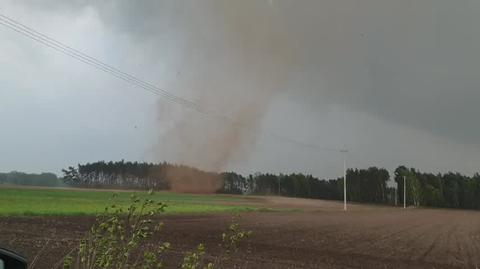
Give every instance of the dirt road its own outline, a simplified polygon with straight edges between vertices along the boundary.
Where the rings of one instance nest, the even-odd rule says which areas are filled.
[[[424,209],[409,209],[405,210],[383,207],[353,205],[348,212],[340,212],[341,205],[337,203],[306,200],[273,199],[266,202],[284,207],[286,203],[295,208],[303,208],[303,212],[252,213],[244,214],[241,220],[242,227],[253,231],[254,235],[250,240],[241,246],[241,252],[234,256],[233,261],[241,268],[476,268],[480,263],[480,212],[456,210]],[[12,248],[26,255],[31,260],[40,252],[36,268],[49,268],[65,254],[85,232],[95,220],[91,217],[13,217],[0,219],[0,245]],[[164,217],[165,227],[161,239],[172,243],[173,247],[171,268],[175,268],[182,252],[191,249],[201,242],[205,243],[210,254],[218,253],[219,236],[229,224],[231,215],[210,215],[208,216],[168,216]]]

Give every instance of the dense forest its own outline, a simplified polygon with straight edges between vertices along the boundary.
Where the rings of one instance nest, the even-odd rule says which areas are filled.
[[[65,185],[62,180],[58,178],[55,174],[51,173],[31,174],[20,172],[15,171],[7,173],[0,173],[0,184],[7,184],[22,185],[35,186],[58,187]]]
[[[458,173],[450,173],[441,174],[423,173],[413,168],[409,168],[401,166],[394,171],[394,181],[398,184],[399,194],[399,199],[403,204],[404,175],[406,183],[407,204],[417,206],[443,207],[452,208],[480,209],[480,174],[475,174],[472,178]]]
[[[156,164],[119,161],[121,162],[98,162],[81,165],[63,170],[65,183],[75,186],[167,190],[194,192],[212,192],[234,194],[275,195],[320,199],[343,200],[343,178],[327,179],[319,179],[312,176],[299,173],[287,174],[280,174],[258,173],[246,176],[232,172],[220,173],[206,172],[189,166],[164,163]],[[374,167],[366,169],[347,169],[347,197],[348,201],[382,204],[403,204],[403,180],[405,176],[408,206],[448,207],[455,208],[480,209],[480,174],[470,177],[457,173],[434,174],[430,173],[423,173],[413,168],[401,166],[395,170],[393,181],[386,169]]]
[[[223,193],[250,194],[273,194],[285,196],[335,200],[339,200],[343,199],[343,178],[324,180],[319,179],[312,176],[297,173],[291,174],[263,174],[259,173],[245,177],[232,172],[223,174],[224,182]],[[380,203],[395,203],[394,189],[386,186],[389,179],[389,175],[388,170],[372,167],[367,169],[351,169],[347,170],[347,196],[348,200],[357,202]]]
[[[159,164],[148,163],[128,162],[123,161],[115,162],[101,162],[88,163],[83,165],[79,164],[77,168],[72,167],[62,170],[65,183],[73,186],[103,188],[121,188],[136,189],[171,190],[187,192],[214,192],[223,188],[223,181],[219,173],[215,173],[207,172],[191,167],[183,165],[177,165],[164,162]]]

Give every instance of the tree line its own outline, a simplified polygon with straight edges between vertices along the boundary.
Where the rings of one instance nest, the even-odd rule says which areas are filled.
[[[102,161],[84,164],[80,164],[76,167],[72,166],[62,170],[64,182],[72,186],[83,187],[106,188],[150,189],[157,190],[166,190],[176,186],[178,182],[187,182],[197,179],[206,181],[212,178],[218,178],[218,174],[204,171],[185,165],[178,165],[165,162],[157,164],[152,163],[126,162],[122,160],[117,162],[108,162]]]
[[[176,181],[182,180],[192,185],[194,181],[201,182],[193,185],[206,185],[208,179],[221,179],[221,184],[215,186],[214,192],[232,194],[275,195],[310,198],[338,200],[343,199],[343,178],[321,180],[311,175],[306,175],[301,173],[283,174],[257,173],[246,176],[232,172],[219,173],[207,172],[185,165],[177,165],[164,162],[159,164],[120,161],[116,162],[99,161],[94,163],[80,164],[76,167],[72,167],[62,170],[65,183],[72,186],[89,187],[126,188],[164,190],[171,189]],[[389,175],[387,170],[372,167],[367,169],[350,169],[346,172],[349,183],[347,197],[352,201],[378,203],[389,203],[389,189],[387,185]]]
[[[64,186],[63,181],[57,177],[57,175],[50,173],[31,174],[15,171],[7,173],[0,173],[0,184],[6,184],[21,185],[34,186],[57,187]]]
[[[307,175],[299,173],[277,175],[266,173],[267,174],[258,173],[244,177],[233,172],[223,173],[224,183],[223,192],[237,194],[274,195],[279,195],[291,197],[313,198],[318,199],[339,200],[343,200],[343,178],[329,179],[319,179],[311,175]],[[393,188],[387,187],[387,183],[390,177],[387,170],[374,167],[366,169],[347,169],[347,198],[349,201],[373,203],[394,203]]]
[[[399,195],[399,199],[403,204],[404,179],[406,183],[406,191],[407,197],[406,201],[408,205],[420,206],[455,208],[474,209],[480,209],[480,175],[477,173],[471,177],[457,173],[450,172],[442,174],[423,173],[413,168],[408,168],[404,166],[400,166],[395,171],[394,181],[398,184]]]
[[[217,173],[204,171],[185,165],[177,165],[164,162],[159,164],[131,162],[107,162],[101,161],[67,168],[63,170],[63,178],[66,183],[73,186],[145,189],[166,190],[171,189],[178,190],[172,186],[180,180],[193,188],[188,191],[193,191],[200,186],[211,184],[206,182],[213,179],[222,183],[212,185],[212,192],[231,194],[271,195],[334,200],[343,200],[343,177],[331,179],[320,179],[313,176],[300,173],[284,174],[256,173],[245,176],[232,172]],[[473,177],[451,172],[442,174],[424,173],[412,168],[401,166],[395,170],[392,182],[388,171],[383,168],[372,167],[365,169],[347,169],[347,200],[355,202],[386,204],[403,204],[403,188],[404,176],[406,181],[407,205],[412,206],[442,207],[455,208],[480,209],[480,175],[476,173]]]

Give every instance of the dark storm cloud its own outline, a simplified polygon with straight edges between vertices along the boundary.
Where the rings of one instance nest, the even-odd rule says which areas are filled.
[[[270,1],[243,1],[242,8],[260,16],[271,17],[273,9],[286,29],[278,43],[295,41],[296,47],[296,70],[301,78],[297,84],[301,97],[306,92],[320,101],[336,102],[383,116],[388,120],[426,129],[437,135],[444,135],[463,142],[479,142],[480,129],[473,125],[479,108],[476,104],[480,98],[480,54],[476,52],[480,44],[480,32],[479,23],[480,3],[473,1],[382,1],[376,0],[360,1],[296,1],[274,0]],[[193,26],[199,24],[217,31],[221,28],[208,22],[220,23],[218,13],[227,11],[220,6],[240,5],[221,1],[144,1],[140,3],[132,1],[22,1],[26,4],[54,12],[72,12],[89,6],[98,10],[101,19],[108,27],[131,36],[139,43],[152,42],[151,46],[164,47],[160,43],[164,37],[185,37],[185,31],[202,31],[211,37],[211,30]],[[187,33],[198,39],[199,45],[208,45],[198,33]],[[238,16],[244,16],[243,10],[237,9]],[[257,33],[264,33],[273,29],[270,27]],[[232,8],[232,13],[226,16],[234,16],[236,11]],[[261,29],[263,25],[250,25]],[[265,8],[266,3],[271,3],[270,8]],[[196,42],[191,37],[188,42]],[[324,88],[316,87],[324,84]]]
[[[103,38],[85,40],[88,26],[78,26],[84,31],[76,38],[83,41],[80,46],[102,47],[100,56],[174,93],[190,99],[220,114],[226,114],[253,130],[267,129],[280,132],[297,139],[335,147],[346,145],[370,157],[370,161],[353,160],[354,165],[380,164],[390,168],[406,160],[432,170],[455,169],[472,172],[476,169],[472,163],[464,164],[464,160],[477,156],[467,145],[480,143],[480,128],[475,121],[480,108],[477,104],[480,99],[480,55],[477,51],[480,45],[480,2],[471,0],[452,1],[440,0],[363,0],[291,1],[287,0],[203,1],[60,1],[56,0],[36,1],[7,1],[6,10],[32,24],[36,18],[50,27],[49,18],[60,18],[67,25],[88,17],[95,27],[92,31]],[[207,120],[161,101],[153,112],[160,139],[154,138],[150,149],[158,159],[173,159],[222,170],[227,164],[247,170],[307,170],[317,174],[335,174],[326,156],[324,167],[316,167],[318,162],[310,163],[312,156],[302,155],[305,149],[295,149],[266,137],[263,144],[295,151],[297,163],[285,164],[280,152],[269,154],[242,128],[227,129],[220,124]],[[199,158],[205,147],[215,148],[220,154],[211,158]],[[244,156],[230,156],[230,152],[251,152],[251,161],[246,161]],[[455,161],[435,156],[454,152],[457,157]],[[236,146],[229,148],[217,142],[223,139]],[[68,28],[59,27],[59,32],[74,36]],[[8,79],[8,85],[16,85],[14,75]],[[400,157],[391,155],[385,148],[396,151]],[[140,102],[135,109],[143,109]],[[400,148],[411,143],[411,148]],[[290,118],[289,123],[280,119]],[[385,149],[376,148],[377,143]]]
[[[302,66],[294,88],[306,90],[299,96],[306,96],[316,104],[323,103],[336,103],[383,117],[386,121],[399,123],[429,131],[434,135],[442,136],[466,143],[479,143],[480,129],[475,123],[480,108],[477,104],[480,99],[480,54],[476,52],[480,46],[480,28],[476,27],[480,22],[480,3],[473,1],[312,1],[302,6],[290,0],[284,15],[291,30],[291,37],[298,41],[298,47],[303,53]]]

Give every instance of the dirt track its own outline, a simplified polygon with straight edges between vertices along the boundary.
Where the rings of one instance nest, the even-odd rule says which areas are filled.
[[[425,209],[398,209],[381,207],[354,205],[349,212],[340,212],[341,204],[333,202],[326,202],[298,199],[269,198],[265,203],[275,206],[302,208],[304,212],[260,213],[244,214],[241,223],[243,227],[254,232],[253,237],[241,247],[242,252],[234,257],[234,262],[244,268],[474,268],[480,264],[480,212],[455,210]],[[36,268],[49,268],[73,245],[72,240],[80,238],[93,222],[92,217],[34,217],[30,218],[0,218],[0,245],[12,248],[28,256],[30,260],[41,250]],[[180,257],[180,253],[192,248],[201,242],[205,242],[209,253],[217,253],[218,236],[227,228],[231,215],[211,215],[209,216],[168,216],[164,218],[166,226],[161,238],[172,243],[174,260]],[[172,268],[177,264],[173,261]]]

